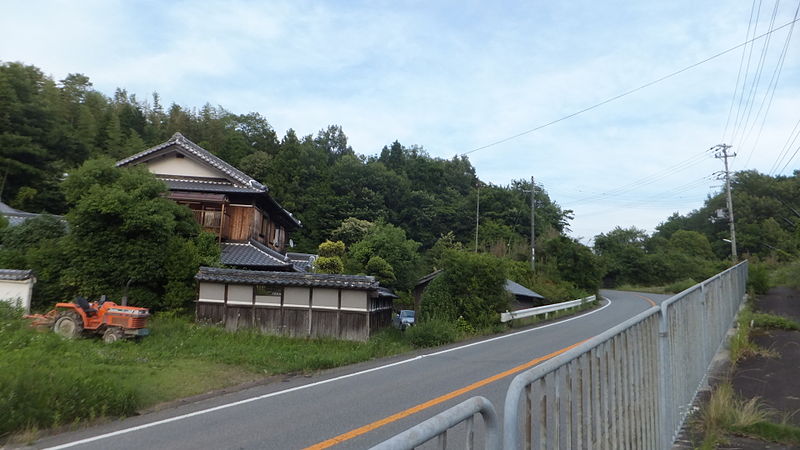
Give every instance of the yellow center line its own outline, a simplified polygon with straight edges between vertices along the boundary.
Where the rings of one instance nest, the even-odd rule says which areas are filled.
[[[355,429],[314,445],[308,447],[304,450],[315,450],[328,448],[348,440],[359,436],[439,404],[504,378],[522,371],[542,362],[550,359],[576,347],[586,341],[585,340],[533,360],[505,371],[481,380],[459,389],[443,395],[405,410]]]
[[[651,305],[652,306],[657,306],[657,303],[650,298],[646,296],[638,294],[634,294],[648,301]]]

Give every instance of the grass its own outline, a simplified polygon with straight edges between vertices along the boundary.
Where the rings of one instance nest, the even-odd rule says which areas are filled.
[[[748,400],[741,399],[736,396],[730,383],[725,381],[716,387],[702,414],[701,421],[705,434],[700,449],[712,449],[726,441],[725,436],[729,434],[744,436],[781,444],[794,445],[800,444],[800,428],[786,423],[775,423],[771,421],[774,414],[760,402],[760,398],[752,398]]]
[[[708,450],[715,448],[726,441],[726,435],[740,435],[781,444],[796,445],[800,444],[800,428],[786,423],[774,423],[771,419],[775,415],[762,404],[759,398],[744,400],[736,397],[730,382],[726,381],[716,386],[707,405],[703,409],[700,425],[703,429],[704,437],[699,449]],[[754,328],[764,328],[794,330],[800,330],[800,324],[788,318],[771,314],[753,312],[749,303],[740,313],[737,319],[737,329],[730,342],[730,359],[734,365],[741,359],[756,355],[768,357],[778,356],[773,352],[759,347],[751,341],[750,334]]]
[[[657,294],[673,294],[681,292],[684,290],[697,284],[696,280],[690,279],[686,279],[660,286],[644,286],[628,284],[624,284],[616,287],[613,289],[624,291],[641,292]]]
[[[404,352],[415,347],[399,331],[390,329],[378,334],[368,342],[354,342],[329,339],[295,339],[264,335],[251,331],[228,332],[218,327],[192,324],[188,319],[156,316],[151,321],[151,335],[140,342],[126,341],[108,345],[95,338],[65,340],[50,332],[38,332],[30,328],[26,320],[10,318],[0,310],[0,412],[0,440],[13,433],[30,434],[37,430],[70,425],[103,417],[126,416],[160,403],[278,374],[306,373]]]

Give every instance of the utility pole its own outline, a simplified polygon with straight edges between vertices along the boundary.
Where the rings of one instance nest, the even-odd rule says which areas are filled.
[[[535,232],[534,234],[535,226],[535,189],[534,178],[535,177],[531,176],[531,196],[530,200],[531,214],[531,231],[530,229],[531,237],[531,270],[534,271],[535,267]]]
[[[480,181],[478,181],[477,186],[477,192],[476,213],[476,217],[475,240],[475,253],[479,252],[478,251],[478,246],[479,226],[479,222],[480,200]]]
[[[708,149],[715,152],[714,157],[718,159],[723,159],[725,168],[724,172],[726,192],[727,194],[727,204],[729,224],[730,228],[731,256],[734,263],[738,261],[735,232],[734,216],[733,211],[731,191],[730,180],[730,174],[728,162],[728,158],[736,157],[736,153],[728,153],[728,151],[732,146],[724,144],[720,144]]]

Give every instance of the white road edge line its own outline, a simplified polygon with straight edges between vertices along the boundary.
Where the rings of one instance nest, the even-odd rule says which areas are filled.
[[[337,377],[262,395],[202,410],[112,432],[48,448],[44,450],[58,450],[137,431],[164,424],[177,421],[260,400],[345,379],[397,366],[428,357],[436,356],[463,349],[547,328],[582,318],[600,311],[611,305],[611,300],[606,297],[602,297],[608,303],[597,309],[581,315],[538,327],[492,338],[428,354],[421,355],[393,363]]]

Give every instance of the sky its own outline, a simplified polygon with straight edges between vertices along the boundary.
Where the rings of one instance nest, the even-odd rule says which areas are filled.
[[[650,232],[674,212],[685,214],[701,206],[708,195],[720,191],[722,183],[713,175],[724,167],[708,148],[726,142],[737,155],[730,168],[791,175],[800,165],[798,129],[800,109],[800,31],[787,26],[738,48],[744,42],[795,20],[800,0],[706,2],[702,1],[362,1],[28,1],[0,0],[0,61],[19,61],[36,66],[57,81],[74,72],[89,76],[95,88],[110,96],[118,86],[144,100],[157,91],[163,102],[198,108],[208,102],[238,114],[260,112],[281,136],[291,127],[301,135],[314,134],[332,124],[341,125],[356,153],[372,156],[394,141],[423,147],[431,156],[445,158],[467,154],[482,181],[502,186],[532,176],[562,208],[575,211],[570,234],[585,243],[617,226],[640,228]],[[732,49],[728,52],[625,96],[543,128],[538,128]]]

